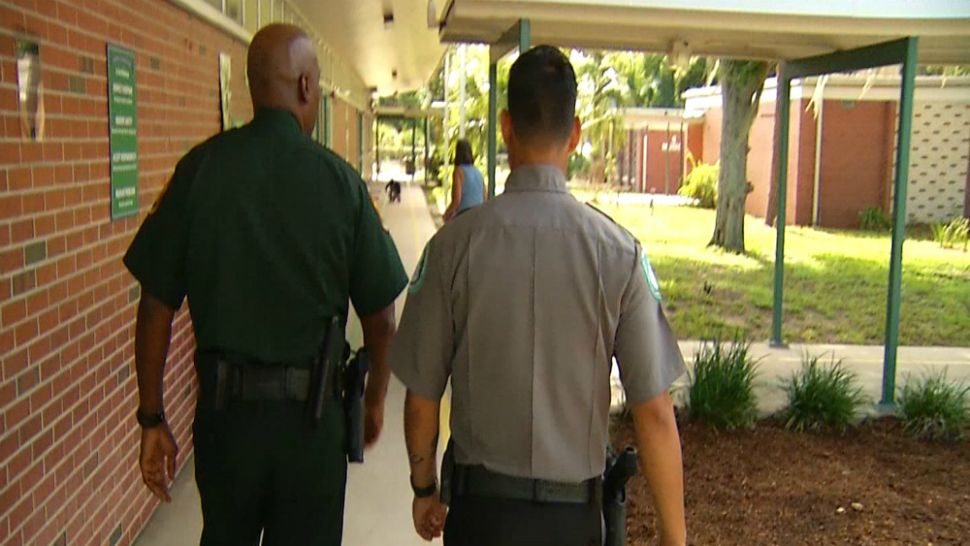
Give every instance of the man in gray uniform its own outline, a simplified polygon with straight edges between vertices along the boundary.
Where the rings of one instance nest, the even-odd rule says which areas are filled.
[[[446,545],[585,546],[603,544],[600,487],[607,443],[611,360],[615,355],[634,418],[640,461],[654,495],[663,546],[686,544],[680,442],[668,388],[684,371],[682,357],[662,310],[658,287],[647,258],[634,237],[600,212],[577,202],[567,191],[564,169],[580,138],[580,123],[575,116],[576,84],[574,70],[559,49],[541,45],[518,57],[510,72],[508,110],[502,113],[502,128],[512,170],[503,195],[445,225],[429,242],[412,280],[398,335],[391,347],[390,368],[407,387],[405,426],[414,493],[413,515],[416,532],[428,541],[443,532]],[[439,497],[435,456],[439,423],[439,403],[450,377],[452,389],[451,431],[454,466],[445,496],[450,498],[448,515]]]

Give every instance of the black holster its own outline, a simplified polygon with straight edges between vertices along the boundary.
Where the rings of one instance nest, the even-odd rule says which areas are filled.
[[[346,422],[346,452],[349,463],[364,463],[364,419],[365,415],[364,398],[365,380],[369,365],[366,349],[360,348],[344,369],[342,374],[343,388],[343,400]]]
[[[314,426],[318,426],[323,418],[327,400],[336,389],[332,382],[336,374],[340,369],[345,359],[345,343],[344,334],[340,317],[335,316],[328,323],[323,342],[320,348],[317,360],[311,371],[309,386],[309,390],[306,401],[305,412],[307,418]]]
[[[626,489],[626,483],[638,470],[638,462],[636,450],[628,446],[623,452],[616,454],[609,450],[607,456],[607,463],[603,481],[603,513],[606,529],[605,546],[623,546],[626,542],[626,506],[627,502]]]

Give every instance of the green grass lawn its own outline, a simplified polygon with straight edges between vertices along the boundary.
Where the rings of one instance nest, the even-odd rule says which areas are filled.
[[[767,340],[771,329],[775,231],[756,218],[745,219],[747,255],[737,256],[707,247],[714,223],[714,211],[685,207],[655,207],[596,204],[641,239],[659,278],[668,316],[677,335],[683,339],[733,335],[739,329],[751,340]],[[790,227],[786,233],[786,253],[784,338],[788,341],[823,343],[882,344],[884,336],[890,248],[890,235]],[[940,249],[933,241],[909,240],[905,243],[900,342],[907,345],[970,346],[970,252]]]

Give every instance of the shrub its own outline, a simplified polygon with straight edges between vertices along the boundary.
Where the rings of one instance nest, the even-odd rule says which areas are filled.
[[[786,427],[797,432],[832,430],[842,432],[852,423],[858,408],[865,400],[862,390],[858,385],[856,375],[842,367],[842,360],[836,361],[833,354],[830,365],[820,363],[821,357],[804,355],[802,365],[802,369],[783,384],[788,398],[788,406],[785,412]]]
[[[932,230],[934,241],[938,243],[941,248],[952,248],[961,244],[966,252],[970,238],[970,221],[966,218],[957,218],[947,223],[940,223],[932,225]]]
[[[693,158],[689,158],[692,164],[692,170],[687,176],[678,192],[682,196],[695,199],[698,207],[711,209],[715,208],[717,199],[717,189],[719,174],[719,164],[714,164],[694,163]]]
[[[690,376],[691,382],[688,392],[688,414],[691,419],[702,421],[716,428],[734,429],[752,427],[757,417],[757,402],[752,389],[757,370],[757,363],[750,358],[749,351],[750,345],[737,338],[728,346],[715,339],[712,343],[704,343],[694,359],[694,369]]]
[[[880,207],[867,207],[860,212],[860,228],[865,231],[887,231],[891,229],[892,223],[886,213]]]
[[[569,156],[567,168],[567,180],[571,180],[575,177],[583,177],[588,176],[590,167],[590,160],[585,156],[578,152],[575,152]]]
[[[963,437],[964,429],[970,419],[970,408],[968,408],[968,396],[970,396],[970,386],[947,381],[945,371],[935,374],[925,374],[919,381],[908,376],[901,390],[899,402],[900,415],[907,431],[918,438],[933,440],[958,440]]]

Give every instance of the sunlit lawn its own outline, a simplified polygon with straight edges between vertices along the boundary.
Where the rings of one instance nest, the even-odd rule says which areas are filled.
[[[769,338],[772,311],[775,232],[760,219],[749,217],[746,222],[747,256],[731,255],[708,247],[715,211],[684,207],[656,207],[596,204],[641,239],[659,276],[667,313],[679,338],[702,338],[714,335],[731,336],[739,328],[749,339],[761,341]],[[784,334],[787,341],[880,344],[884,337],[890,244],[889,235],[789,227],[786,239],[785,307]],[[902,345],[923,345],[970,346],[970,252],[941,249],[931,241],[910,240],[905,243],[902,310],[900,336]]]

